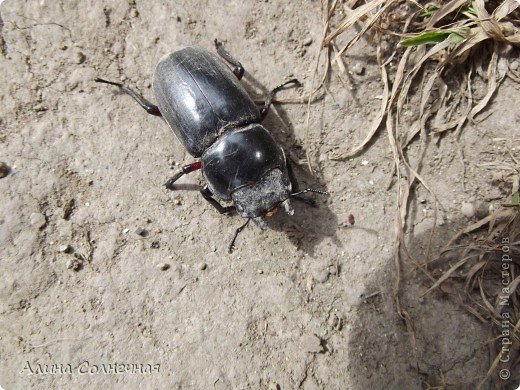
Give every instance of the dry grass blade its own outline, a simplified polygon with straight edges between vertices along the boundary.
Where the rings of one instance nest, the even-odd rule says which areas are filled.
[[[436,55],[450,46],[450,41],[444,41],[437,44],[430,49],[417,63],[407,74],[401,91],[400,98],[402,102],[409,96],[408,92],[412,82],[414,78],[427,60]],[[439,71],[436,72],[439,73]]]
[[[515,325],[513,330],[515,334],[520,332],[520,318]]]
[[[396,0],[387,1],[385,5],[367,20],[363,26],[362,30],[353,37],[336,55],[333,60],[334,61],[357,42],[369,29],[373,27],[376,22],[386,13],[388,9],[390,9],[393,4],[397,2]]]
[[[410,48],[407,49],[400,62],[394,82],[390,103],[392,104],[399,90],[397,102],[395,108],[396,113],[395,120],[395,130],[392,130],[390,135],[392,148],[395,145],[397,153],[400,155],[402,163],[413,177],[410,181],[408,187],[411,187],[414,179],[417,179],[428,191],[434,198],[436,202],[435,209],[440,201],[416,169],[411,166],[404,155],[403,150],[413,138],[420,128],[413,131],[411,137],[409,133],[404,143],[398,133],[399,125],[399,118],[405,102],[409,95],[409,90],[415,76],[419,71],[425,61],[429,58],[445,48],[449,43],[446,41],[439,43],[429,50],[403,79],[404,69],[406,65]],[[402,210],[407,208],[408,198],[401,199]],[[404,214],[402,219],[403,229],[405,222]],[[396,163],[396,168],[400,170],[400,165]],[[388,112],[388,118],[392,117]]]
[[[520,45],[520,34],[511,23],[500,23],[500,20],[516,9],[520,5],[513,0],[505,0],[500,6],[496,8],[492,15],[489,15],[486,9],[484,0],[474,0],[474,7],[480,20],[480,24],[483,30],[487,33],[489,37],[497,41],[504,41],[516,45]]]
[[[507,68],[507,66],[505,62],[505,58],[499,58],[499,51],[497,48],[498,44],[499,43],[495,42],[495,49],[493,52],[491,60],[488,67],[487,78],[488,76],[488,83],[487,92],[483,99],[471,110],[469,117],[473,121],[474,117],[483,109],[487,106],[491,98],[502,81],[504,80]]]
[[[426,25],[426,29],[431,29],[437,23],[449,14],[459,9],[466,4],[467,4],[467,0],[452,0],[436,12],[435,12]]]
[[[345,31],[358,21],[378,7],[386,2],[385,0],[376,0],[368,3],[354,10],[351,14],[347,16],[339,26],[331,33],[326,36],[323,41],[323,46],[328,46],[332,40]]]
[[[471,110],[472,109],[473,99],[471,88],[471,84],[473,72],[471,68],[466,76],[466,83],[462,83],[458,93],[460,100],[462,100],[462,96],[466,95],[466,101],[465,108],[461,109],[461,113],[459,117],[451,121],[440,124],[436,123],[432,124],[432,129],[435,133],[439,133],[455,128],[458,134],[467,120]],[[440,99],[444,104],[445,96]]]
[[[342,58],[340,56],[336,62],[339,71],[337,72],[336,73],[338,77],[338,78],[345,88],[351,88],[350,83],[348,79],[343,77],[343,75],[347,75],[347,70],[344,62]],[[334,54],[335,54],[339,51],[335,43],[332,43],[332,46]],[[331,62],[331,66],[333,65]]]
[[[389,95],[389,86],[388,77],[385,64],[381,64],[381,78],[384,88],[383,100],[380,113],[371,126],[367,135],[360,145],[344,152],[331,154],[331,159],[338,160],[343,160],[353,156],[363,149],[373,137],[377,131],[390,107],[392,105],[404,75],[404,71],[407,61],[412,49],[408,48],[403,55],[399,63],[396,73],[391,94]],[[388,130],[388,118],[387,120],[387,128],[389,137],[392,137],[393,143],[396,144],[393,138],[393,130]]]
[[[421,94],[422,96],[419,110],[420,130],[423,134],[426,134],[426,122],[430,116],[433,110],[437,110],[431,107],[429,103],[429,98],[433,89],[434,84],[439,76],[435,70],[430,76],[424,87],[422,89]],[[405,145],[412,141],[416,134],[417,133],[411,133],[407,138]],[[442,102],[442,98],[438,100]]]
[[[478,389],[482,388],[490,378],[491,376],[496,370],[502,360],[502,358],[506,353],[505,348],[503,347],[495,358],[492,364],[488,370],[483,380],[479,383],[478,388]]]
[[[310,150],[309,132],[310,126],[310,106],[314,93],[321,89],[324,84],[326,78],[329,71],[330,61],[328,61],[329,53],[328,45],[325,49],[325,57],[327,60],[325,64],[325,69],[321,79],[317,86],[312,88],[309,94],[307,104],[306,126],[305,133],[305,140],[307,164],[310,171],[312,172],[312,166],[309,154]],[[321,44],[316,59],[315,68],[313,74],[312,84],[314,84],[314,80],[317,73],[320,61],[321,52],[321,47],[323,47],[323,42],[329,28],[329,22],[331,15],[337,4],[337,0],[335,0],[330,9],[328,7],[328,2],[322,0],[322,20],[323,24],[322,41],[322,46]]]
[[[495,307],[490,303],[485,294],[483,284],[482,285],[483,280],[482,276],[478,279],[480,295],[482,300],[484,304],[489,313],[490,313],[497,319],[501,318],[500,317],[500,308],[495,309]]]
[[[409,192],[409,186],[402,186],[400,169],[396,169],[398,186],[397,197],[397,205],[395,221],[395,228],[396,234],[395,238],[394,259],[396,271],[394,294],[394,300],[396,307],[396,311],[405,323],[414,354],[416,350],[416,342],[415,333],[411,317],[401,304],[399,299],[401,280],[401,265],[400,252],[405,240],[404,235],[404,225],[403,221],[406,220],[406,202]],[[388,138],[391,146],[395,166],[400,167],[400,156],[393,127],[393,122],[390,110],[387,116],[386,125]],[[392,104],[398,90],[395,84],[400,76],[396,78],[389,103]],[[405,58],[401,60],[402,64],[406,63],[406,59],[411,51],[407,50],[404,56]],[[405,207],[402,207],[403,203],[403,199],[405,199],[404,203]],[[386,72],[382,76],[386,76]]]
[[[453,273],[454,272],[462,266],[469,260],[474,257],[472,256],[468,256],[461,259],[447,271],[427,290],[422,294],[421,293],[421,297],[426,295],[427,294],[431,291],[437,288],[442,283],[448,279]]]
[[[441,65],[443,67],[450,63],[461,63],[467,60],[467,56],[469,55],[469,51],[475,47],[480,43],[490,38],[488,34],[480,27],[470,28],[469,38],[464,41],[452,50]]]
[[[365,147],[371,140],[374,136],[379,128],[382,122],[386,112],[389,99],[389,87],[388,78],[385,65],[383,63],[381,66],[381,79],[384,87],[381,105],[381,108],[377,116],[372,123],[367,134],[365,138],[359,145],[352,148],[351,149],[341,153],[332,152],[329,157],[333,160],[344,160],[353,156],[362,151]],[[378,58],[380,55],[380,46],[378,46]]]
[[[461,236],[469,233],[481,228],[481,227],[485,226],[492,221],[503,221],[511,216],[510,210],[499,210],[494,213],[480,220],[475,223],[468,226],[456,233],[454,237],[447,243],[442,251],[443,252],[447,251],[452,246],[455,241],[459,240]]]
[[[480,261],[471,267],[471,268],[466,274],[466,278],[465,289],[468,290],[473,279],[475,275],[479,272],[487,265],[487,261]]]
[[[471,314],[476,317],[479,321],[485,324],[488,324],[488,322],[477,310],[463,302],[460,302],[461,306],[465,309]]]
[[[520,284],[520,276],[517,276],[507,287],[505,290],[509,293],[507,293],[507,298],[511,297],[516,291],[518,287]]]
[[[508,0],[504,1],[497,7],[493,13],[493,16],[499,21],[506,17],[520,6],[520,2],[517,0]],[[479,7],[482,3],[481,1]]]

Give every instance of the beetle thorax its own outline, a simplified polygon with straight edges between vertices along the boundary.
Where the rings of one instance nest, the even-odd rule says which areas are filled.
[[[262,199],[266,197],[260,194],[256,198],[252,195],[243,195],[252,188],[257,188],[266,193],[273,192],[277,194],[282,194],[289,180],[287,177],[286,161],[284,152],[265,128],[255,123],[244,127],[228,129],[209,147],[205,151],[201,157],[203,176],[212,193],[218,198],[225,201],[232,201],[232,194],[242,188],[238,193],[239,198]]]

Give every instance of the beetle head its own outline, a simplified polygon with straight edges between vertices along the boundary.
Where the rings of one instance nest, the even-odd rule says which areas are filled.
[[[294,212],[290,204],[289,199],[292,187],[288,175],[280,169],[276,168],[264,174],[258,182],[249,184],[236,189],[231,196],[238,214],[245,218],[254,218],[272,214],[277,207],[282,204],[286,212],[291,215]]]

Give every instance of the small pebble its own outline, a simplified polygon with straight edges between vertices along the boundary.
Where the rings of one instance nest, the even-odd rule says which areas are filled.
[[[308,46],[311,45],[313,41],[312,37],[308,36],[310,37],[305,38],[302,42],[303,47],[304,46]]]
[[[200,263],[198,267],[200,271],[201,270],[206,270],[207,266],[207,264],[205,263]]]
[[[338,326],[339,322],[340,321],[338,316],[334,313],[330,313],[328,320],[328,324],[331,328],[335,328]]]
[[[280,390],[281,388],[279,384],[272,382],[270,384],[269,382],[268,390]]]
[[[481,219],[487,217],[490,213],[490,205],[488,202],[480,201],[474,201],[473,204],[476,219]]]
[[[63,244],[65,245],[60,245],[58,248],[58,252],[63,253],[72,253],[73,251],[73,250],[72,246],[68,244]]]
[[[257,271],[258,274],[263,274],[263,270],[259,269]]]
[[[71,259],[67,261],[66,265],[68,269],[75,271],[76,271],[80,270],[82,266],[82,262],[78,259],[74,257],[74,258]]]
[[[136,234],[142,236],[142,237],[146,237],[148,235],[148,231],[145,229],[141,227],[138,227],[135,231]]]
[[[466,202],[462,204],[461,209],[461,213],[468,218],[472,218],[475,214],[475,209],[472,203],[471,203]]]
[[[330,273],[329,268],[329,264],[325,264],[321,263],[323,264],[316,264],[310,269],[312,277],[316,282],[320,283],[324,283],[328,280]]]
[[[166,263],[159,263],[158,265],[157,263],[157,268],[161,270],[161,271],[165,271],[169,269],[170,267],[170,265]]]
[[[85,54],[79,51],[75,54],[75,60],[76,64],[81,64],[85,62],[86,58]]]
[[[160,242],[156,240],[154,240],[151,244],[151,248],[154,249],[158,249],[160,246]]]
[[[331,265],[333,266],[328,267],[328,270],[329,274],[333,275],[337,275],[338,274],[338,270],[336,266],[335,265]]]
[[[306,334],[302,336],[301,341],[301,345],[305,352],[312,353],[320,353],[324,351],[320,338],[313,334]]]
[[[36,112],[43,112],[48,110],[48,108],[42,104],[38,104],[34,106],[33,110]]]
[[[327,269],[323,269],[323,270],[314,273],[313,276],[316,281],[320,283],[324,283],[328,280],[329,276],[329,272]]]
[[[72,198],[68,200],[63,207],[62,212],[62,218],[68,221],[75,207],[75,200],[76,199]]]
[[[46,219],[44,215],[40,213],[31,213],[30,218],[30,224],[33,226],[39,228],[37,229],[42,229],[46,224]]]
[[[4,178],[5,177],[11,172],[11,168],[6,164],[4,162],[0,162],[0,178]]]
[[[360,75],[364,75],[365,71],[365,67],[361,64],[359,62],[352,67],[352,70],[355,74]]]

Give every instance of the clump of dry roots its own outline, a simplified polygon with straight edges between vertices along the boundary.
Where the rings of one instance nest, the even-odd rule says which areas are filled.
[[[437,207],[436,197],[420,175],[420,161],[413,165],[403,151],[411,143],[419,140],[422,148],[436,135],[451,130],[459,134],[468,121],[476,122],[505,77],[520,83],[519,70],[510,66],[520,47],[520,2],[515,0],[495,1],[474,0],[428,1],[385,0],[357,1],[322,0],[323,37],[316,63],[316,74],[323,60],[323,71],[316,84],[306,96],[310,104],[323,86],[331,70],[343,84],[348,79],[343,56],[357,41],[364,38],[374,46],[381,75],[381,105],[378,115],[373,119],[364,138],[352,148],[338,147],[329,157],[335,160],[345,160],[362,152],[381,128],[385,128],[394,159],[397,191],[395,228],[396,234],[395,257],[397,273],[395,301],[398,312],[406,323],[414,344],[412,319],[398,301],[401,276],[401,256],[406,253],[405,234],[410,191],[413,186],[422,185],[430,191]],[[517,164],[508,172],[513,188],[511,202],[487,217],[463,230],[449,243],[437,261],[450,257],[453,265],[446,273],[440,274],[415,263],[433,282],[431,290],[439,288],[454,295],[466,309],[482,321],[490,324],[493,334],[493,342],[489,344],[493,352],[492,364],[481,384],[498,384],[504,369],[512,374],[520,370],[520,221],[518,199],[518,179],[520,164],[510,155]],[[415,110],[415,121],[411,126],[400,122],[405,107],[408,112]],[[486,84],[485,93],[477,96],[473,93],[482,82]],[[413,100],[419,104],[407,104]]]

